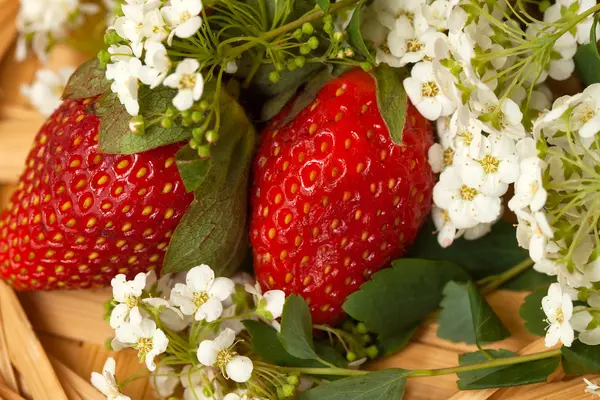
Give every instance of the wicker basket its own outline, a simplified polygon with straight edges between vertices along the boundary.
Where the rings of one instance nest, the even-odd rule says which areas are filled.
[[[110,297],[110,290],[98,290],[16,294],[5,284],[0,282],[0,399],[11,400],[23,399],[48,400],[100,400],[104,397],[88,383],[91,371],[100,371],[107,356],[113,355],[103,345],[113,332],[103,319],[103,302]],[[19,85],[31,81],[37,65],[34,59],[18,65],[13,59],[15,32],[14,20],[18,5],[17,0],[0,0],[0,125],[0,208],[5,205],[19,175],[33,137],[42,123],[42,117],[27,107],[19,92]],[[566,379],[562,373],[554,373],[550,383],[510,388],[459,392],[456,386],[457,377],[453,375],[409,380],[405,400],[458,399],[589,399],[591,395],[584,393],[581,377]],[[437,324],[431,323],[422,327],[410,343],[402,352],[369,365],[373,369],[395,367],[408,368],[440,368],[456,365],[460,353],[477,350],[475,346],[451,343],[437,338]],[[524,354],[541,351],[544,347],[543,340],[530,334],[525,329],[517,311],[526,293],[499,291],[488,296],[488,301],[511,332],[512,337],[492,346]],[[65,47],[57,46],[50,55],[50,67],[55,68],[68,65],[76,65],[87,57]],[[116,353],[118,377],[128,376],[142,368],[133,350]],[[154,399],[152,389],[145,380],[138,380],[127,386],[126,393],[134,400]]]

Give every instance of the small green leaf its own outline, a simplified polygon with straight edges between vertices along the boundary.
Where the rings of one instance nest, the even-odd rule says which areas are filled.
[[[595,48],[595,42],[590,43],[579,46],[575,55],[574,60],[577,73],[585,85],[588,86],[594,83],[600,83],[600,58],[596,49]]]
[[[245,258],[248,249],[247,226],[247,197],[249,172],[255,141],[255,131],[248,120],[237,128],[242,132],[242,138],[237,144],[231,157],[232,163],[226,167],[227,174],[225,181],[217,187],[207,183],[217,181],[215,175],[223,172],[212,167],[204,183],[195,192],[195,198],[174,233],[166,254],[163,269],[163,273],[184,271],[203,263],[211,266],[217,275],[229,275],[239,268]],[[238,104],[239,110],[232,106],[228,109],[228,114],[233,119],[243,111]]]
[[[359,290],[348,297],[343,305],[343,309],[356,320],[364,322],[369,330],[385,337],[406,333],[438,307],[444,286],[450,281],[466,281],[470,279],[467,273],[452,262],[402,258],[393,262],[391,268],[380,271],[374,274],[371,280],[363,284]]]
[[[409,257],[421,258],[433,260],[447,260],[456,263],[471,275],[474,280],[482,279],[487,276],[501,273],[522,261],[528,258],[528,251],[518,246],[516,238],[515,228],[505,221],[500,221],[493,226],[491,233],[474,241],[469,241],[462,238],[455,240],[451,246],[443,249],[438,243],[436,237],[433,233],[436,229],[431,221],[423,227],[415,243],[409,251]]]
[[[414,328],[406,330],[404,333],[388,336],[381,336],[377,338],[376,344],[379,350],[379,356],[383,357],[389,355],[396,353],[400,351],[406,347],[415,333],[418,326],[415,326]]]
[[[309,309],[302,297],[292,294],[286,298],[283,310],[281,322],[281,330],[278,336],[281,343],[288,353],[295,357],[302,359],[308,359],[317,360],[318,356],[315,350],[312,335],[312,322]]]
[[[376,63],[376,61],[371,50],[364,40],[362,36],[360,22],[360,12],[361,8],[364,3],[364,0],[354,9],[353,13],[347,28],[348,40],[351,46],[359,52],[369,63],[374,64]]]
[[[592,346],[584,344],[577,339],[570,347],[563,346],[561,350],[564,371],[568,374],[578,375],[589,374],[596,374],[600,373],[600,346]]]
[[[439,319],[438,337],[456,342],[465,342],[471,344],[479,343],[483,344],[503,340],[511,335],[486,301],[479,293],[475,285],[471,282],[463,284],[450,281],[443,290],[444,298],[441,303],[442,308]]]
[[[176,157],[177,166],[182,180],[187,191],[190,192],[195,190],[200,186],[207,176],[211,163],[211,159],[202,159],[198,156],[198,152],[190,147],[189,145],[186,145],[177,152]]]
[[[401,400],[405,391],[406,379],[404,376],[406,371],[401,369],[388,369],[375,372],[360,376],[344,378],[328,384],[318,386],[299,395],[297,400]]]
[[[110,82],[105,77],[105,68],[102,68],[97,58],[95,56],[94,58],[83,63],[71,76],[68,81],[62,96],[63,99],[75,99],[92,97],[100,95],[110,90]]]
[[[519,310],[520,316],[524,320],[526,329],[531,333],[538,336],[545,336],[546,332],[547,323],[545,322],[546,316],[542,309],[541,303],[542,299],[547,293],[547,288],[540,288],[528,295],[525,299]]]
[[[469,390],[517,386],[543,382],[547,381],[548,376],[554,372],[560,363],[560,357],[554,357],[524,363],[465,372],[458,373],[459,381],[457,382],[458,386],[461,390]],[[506,350],[485,350],[486,354],[478,352],[463,354],[459,355],[459,365],[465,365],[474,364],[489,361],[486,355],[496,358],[504,358],[516,356],[515,354]]]
[[[407,69],[403,69],[393,68],[385,64],[381,64],[370,72],[375,79],[376,83],[377,91],[376,90],[378,108],[393,141],[397,144],[402,144],[402,135],[405,124],[405,118],[407,106],[407,96],[402,83],[407,74]]]
[[[111,154],[135,154],[166,145],[183,141],[191,137],[191,129],[180,126],[165,129],[158,122],[147,127],[144,135],[135,135],[130,132],[129,125],[131,118],[115,93],[111,92],[104,96],[96,110],[96,114],[100,116],[100,131],[99,146],[103,152]],[[139,103],[142,114],[147,121],[155,118],[156,113],[163,113],[170,104],[177,91],[161,86],[151,90],[146,86],[142,86],[139,91]]]
[[[330,5],[330,1],[328,0],[317,0],[317,3],[318,5],[324,13],[328,13],[329,11]]]

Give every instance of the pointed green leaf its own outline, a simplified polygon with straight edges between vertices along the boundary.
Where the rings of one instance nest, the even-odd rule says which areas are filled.
[[[458,373],[459,381],[457,382],[458,386],[461,390],[472,390],[490,388],[508,387],[531,384],[535,383],[546,382],[548,378],[557,368],[560,362],[560,356],[523,363]],[[459,365],[465,365],[474,364],[489,361],[488,356],[495,358],[506,358],[515,356],[515,354],[506,350],[485,350],[485,354],[481,352],[462,354],[459,357]]]
[[[402,134],[404,129],[408,98],[403,86],[403,81],[407,74],[407,70],[404,68],[400,69],[391,67],[381,63],[379,66],[373,69],[371,73],[376,81],[378,108],[393,141],[397,144],[402,144]]]
[[[464,281],[469,280],[469,276],[459,266],[447,261],[434,261],[404,258],[392,262],[392,268],[385,269],[374,274],[372,279],[363,284],[359,290],[348,297],[343,305],[343,309],[356,320],[364,322],[370,331],[377,333],[384,337],[402,334],[413,328],[429,314],[437,308],[442,296],[443,287],[450,281]]]
[[[373,56],[373,52],[363,39],[361,31],[360,12],[361,8],[364,3],[364,0],[354,9],[353,13],[347,28],[348,40],[352,47],[360,53],[369,63],[374,64],[376,63],[375,57]]]
[[[71,76],[68,81],[62,96],[63,99],[75,99],[92,97],[100,95],[110,90],[110,83],[105,77],[105,69],[100,64],[97,58],[94,58],[82,64]]]
[[[317,0],[317,3],[319,7],[324,13],[328,13],[329,11],[330,5],[330,1],[328,0]]]
[[[312,322],[309,309],[302,297],[292,294],[286,298],[283,310],[281,322],[281,330],[278,336],[281,343],[288,353],[295,357],[302,359],[319,359],[315,349],[312,336]]]
[[[563,346],[561,350],[562,354],[563,368],[567,374],[581,375],[586,374],[600,374],[600,345],[592,346],[584,344],[577,339],[570,347]]]
[[[190,147],[189,145],[186,145],[177,152],[176,159],[177,166],[182,180],[187,191],[190,192],[196,190],[204,181],[210,168],[211,163],[211,159],[202,159],[198,156],[198,152]]]
[[[547,323],[545,322],[546,316],[542,309],[541,302],[542,298],[547,295],[547,288],[541,288],[528,295],[525,299],[519,310],[520,316],[524,320],[526,329],[531,333],[538,336],[545,336],[546,332]]]
[[[465,342],[471,344],[479,343],[483,344],[503,340],[511,335],[485,300],[479,293],[475,285],[471,282],[464,284],[453,282],[449,282],[443,290],[444,298],[441,303],[441,310],[439,320],[438,336],[445,339],[456,342]]]
[[[344,378],[328,384],[318,386],[299,395],[297,400],[401,400],[404,393],[406,382],[404,375],[406,371],[401,369],[388,369],[375,372],[360,376]]]

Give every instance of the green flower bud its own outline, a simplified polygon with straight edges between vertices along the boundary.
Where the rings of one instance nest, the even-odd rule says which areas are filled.
[[[299,50],[302,55],[306,55],[310,53],[311,51],[311,49],[309,45],[307,44],[302,44],[301,46],[300,44]]]
[[[371,342],[371,336],[368,334],[363,334],[360,339],[362,344],[366,344],[370,342]]]
[[[181,114],[183,118],[188,118],[192,115],[191,114],[192,111],[188,109],[188,110],[181,111]]]
[[[178,115],[178,111],[173,107],[169,106],[165,112],[165,116],[171,118],[173,118],[177,116]]]
[[[190,139],[189,144],[191,148],[197,150],[200,145],[201,141],[194,137]]]
[[[196,127],[192,129],[192,134],[194,138],[201,141],[203,137],[203,131],[201,127]]]
[[[294,60],[295,65],[299,67],[300,68],[304,67],[306,60],[307,59],[303,56],[296,56]]]
[[[286,64],[283,62],[276,62],[274,66],[276,71],[281,72],[285,70],[286,68]]]
[[[305,22],[302,26],[302,32],[307,35],[312,35],[314,31],[314,28],[311,23],[307,22]]]
[[[317,37],[313,36],[307,41],[307,45],[313,50],[318,48],[319,46],[319,41]]]
[[[173,121],[172,119],[168,117],[164,117],[161,121],[161,126],[165,129],[169,129],[173,127]]]
[[[203,159],[209,158],[211,155],[210,147],[207,145],[200,145],[196,149],[200,158]]]
[[[207,142],[212,144],[218,141],[219,139],[219,135],[216,131],[212,130],[210,130],[205,133],[205,137],[207,141]]]
[[[332,24],[333,22],[333,18],[331,14],[328,14],[323,17],[323,22],[326,23]]]
[[[277,71],[273,71],[269,73],[269,79],[272,83],[276,83],[280,80],[280,76],[278,72]]]
[[[203,113],[199,111],[193,111],[191,115],[191,118],[194,123],[197,123],[201,121],[203,117]]]
[[[336,42],[340,42],[343,38],[343,33],[341,32],[335,32],[333,35],[333,41]]]
[[[190,116],[185,116],[182,120],[181,124],[185,127],[188,127],[192,125],[192,120]]]
[[[543,13],[551,6],[551,2],[548,0],[542,0],[538,5],[539,11]]]
[[[332,23],[330,22],[325,22],[323,26],[323,31],[327,33],[328,34],[332,34],[334,29],[334,27]]]
[[[293,33],[292,35],[296,40],[300,41],[302,38],[302,31],[300,29],[296,29]]]
[[[131,118],[129,124],[129,129],[133,134],[142,136],[145,132],[145,122],[143,116],[139,115],[138,115]]]
[[[286,380],[289,384],[296,386],[298,385],[300,381],[298,376],[294,375],[291,375],[287,377]]]
[[[370,63],[366,62],[362,62],[361,61],[360,66],[365,72],[369,72],[371,70],[372,66]]]
[[[360,322],[356,325],[355,330],[356,332],[360,334],[364,334],[368,332],[368,331],[365,324],[362,322]]]
[[[355,352],[349,351],[346,355],[346,359],[350,362],[352,362],[356,360],[357,358],[357,356]]]
[[[109,30],[104,36],[104,43],[108,45],[113,45],[119,43],[122,39],[117,33],[115,30]]]
[[[99,62],[103,65],[109,64],[111,56],[109,52],[106,50],[101,50],[97,55]]]
[[[288,384],[284,384],[282,387],[282,391],[284,396],[287,397],[292,397],[295,393],[296,389],[295,386]]]
[[[378,348],[374,345],[373,345],[366,348],[366,352],[367,356],[371,359],[375,359],[379,354],[379,352]]]
[[[208,101],[204,100],[203,100],[199,102],[199,107],[201,110],[205,110],[208,109],[209,105]]]
[[[297,65],[295,61],[296,60],[291,58],[287,60],[287,68],[289,71],[293,71],[297,69],[298,66]]]

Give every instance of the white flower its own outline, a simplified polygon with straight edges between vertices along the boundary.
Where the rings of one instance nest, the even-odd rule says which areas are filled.
[[[154,358],[166,351],[169,342],[164,332],[156,327],[156,323],[152,320],[147,319],[142,321],[139,325],[128,323],[121,326],[116,330],[116,337],[120,342],[128,344],[138,351],[138,355],[141,360],[145,361],[147,369],[153,372],[156,368]]]
[[[592,382],[585,378],[583,378],[583,379],[587,386],[585,389],[585,393],[589,393],[600,397],[600,387],[596,382]]]
[[[141,66],[140,60],[132,56],[128,61],[119,61],[115,63],[108,64],[106,68],[106,78],[114,81],[111,85],[111,90],[118,95],[120,101],[125,107],[127,111],[130,115],[135,116],[139,114],[138,91],[138,77]]]
[[[199,15],[202,10],[202,4],[201,0],[170,0],[169,5],[162,7],[161,11],[164,17],[171,26],[173,30],[169,36],[169,46],[174,35],[175,35],[181,38],[188,38],[195,34],[202,24],[202,20]]]
[[[269,290],[263,294],[258,281],[254,287],[248,284],[245,285],[245,290],[249,293],[253,295],[255,304],[257,308],[257,313],[269,321],[271,321],[280,317],[282,313],[285,300],[285,293],[280,290]]]
[[[544,22],[555,22],[564,17],[573,18],[572,14],[574,11],[578,14],[582,14],[590,8],[596,5],[596,0],[559,0],[554,4],[547,8],[544,14]],[[577,38],[577,42],[581,44],[586,44],[590,42],[590,34],[593,21],[593,17],[591,14],[590,16],[576,25]],[[597,37],[600,37],[600,31],[597,27]]]
[[[547,220],[545,213],[541,211],[530,213],[523,211],[515,210],[516,214],[519,219],[519,223],[517,227],[517,239],[520,246],[529,250],[530,257],[536,262],[541,261],[544,257],[547,251],[548,240],[552,239],[553,235],[553,230]]]
[[[146,51],[144,60],[145,65],[141,66],[139,72],[139,79],[144,83],[150,86],[151,89],[157,87],[165,78],[171,66],[171,61],[167,54],[167,50],[163,44],[158,42],[148,41],[145,44]]]
[[[116,19],[114,23],[114,28],[120,37],[126,39],[129,43],[136,57],[140,57],[143,49],[143,41],[144,37],[143,33],[145,8],[143,4],[125,4],[121,6],[124,15]]]
[[[472,158],[480,158],[483,156],[482,151],[482,134],[481,123],[476,119],[476,115],[465,105],[460,105],[452,115],[449,125],[449,138],[452,138],[452,145],[459,153]]]
[[[573,305],[572,300],[569,294],[564,292],[559,283],[552,283],[548,290],[548,295],[542,299],[542,308],[548,319],[549,326],[547,330],[545,342],[546,347],[552,347],[560,341],[567,347],[571,345],[574,339],[574,331],[569,322],[573,314]]]
[[[169,87],[179,89],[178,93],[173,100],[173,105],[182,112],[192,107],[194,101],[199,100],[203,92],[204,83],[202,75],[198,71],[200,66],[198,60],[188,58],[181,61],[177,66],[175,72],[164,79],[163,84]]]
[[[164,365],[160,365],[150,376],[149,381],[156,391],[161,398],[166,398],[172,395],[179,384],[180,380],[178,375],[172,367]]]
[[[224,301],[234,292],[234,284],[230,279],[221,277],[215,279],[214,273],[212,269],[206,265],[200,265],[189,270],[186,277],[186,284],[176,284],[172,290],[170,300],[173,305],[180,307],[183,314],[188,315],[195,315],[196,321],[205,320],[208,322],[212,322],[218,319],[221,315],[223,311],[222,301]]]
[[[579,332],[578,339],[583,343],[591,346],[600,345],[600,326],[589,311],[583,311],[584,307],[576,307],[570,322],[574,330]]]
[[[545,204],[547,197],[547,193],[543,186],[542,177],[542,169],[543,161],[536,157],[529,157],[520,162],[520,175],[515,184],[515,193],[508,204],[509,208],[514,211],[529,207],[533,212],[540,211]]]
[[[464,183],[471,187],[477,188],[484,194],[498,197],[504,195],[508,189],[508,184],[513,183],[517,178],[519,174],[518,158],[515,152],[515,144],[514,140],[506,136],[491,134],[486,138],[482,138],[482,146],[483,150],[480,159],[475,159],[465,158],[465,162],[461,167],[461,176]],[[480,221],[483,222],[492,222],[490,221]]]
[[[91,382],[94,387],[107,397],[107,400],[130,400],[129,397],[120,393],[119,388],[116,382],[115,376],[116,364],[114,358],[109,357],[104,364],[102,374],[96,372],[92,372],[91,377]]]
[[[457,235],[457,231],[453,222],[448,213],[448,211],[435,206],[432,209],[432,218],[435,226],[437,230],[437,240],[441,247],[445,248],[450,246],[453,242]]]
[[[21,92],[36,109],[44,116],[49,116],[59,107],[62,102],[61,97],[63,91],[70,76],[75,69],[71,67],[66,67],[56,72],[49,69],[40,69],[36,71],[35,79],[31,85],[25,85],[21,86]]]
[[[376,0],[373,5],[373,9],[380,23],[389,29],[393,29],[396,21],[399,17],[404,16],[408,17],[412,19],[421,12],[421,6],[425,4],[425,0]]]
[[[153,9],[146,13],[143,18],[142,35],[150,41],[158,43],[162,42],[166,38],[168,33],[165,27],[165,22],[161,13],[158,9]]]
[[[595,136],[600,130],[600,84],[593,84],[586,88],[581,95],[581,102],[572,110],[571,117],[571,129],[579,131],[579,135],[584,138],[589,138]]]
[[[446,30],[448,27],[448,23],[449,17],[453,7],[450,1],[446,0],[436,0],[430,4],[424,4],[421,9],[421,14],[423,18],[415,18],[416,21],[426,21],[427,25],[433,27],[438,30]]]
[[[486,195],[482,193],[476,188],[469,186],[462,181],[457,167],[453,165],[447,168],[440,176],[439,182],[435,185],[433,193],[434,202],[438,207],[448,210],[448,215],[454,224],[456,229],[461,229],[472,228],[480,222],[485,223],[492,222],[497,218],[501,211],[501,202],[500,198]]]
[[[440,143],[435,143],[428,149],[428,161],[431,168],[434,173],[439,173],[443,170],[445,166],[444,157],[445,150]]]
[[[490,121],[482,121],[481,115],[479,118],[482,124],[483,130],[490,133],[504,134],[514,139],[519,139],[525,136],[525,130],[521,122],[523,115],[518,105],[512,99],[506,98],[501,104],[494,92],[488,89],[486,90],[480,88],[476,92],[476,101],[472,102],[474,106],[481,114],[485,114],[492,118]]]
[[[441,116],[446,116],[451,114],[455,108],[454,102],[445,95],[436,81],[433,69],[432,63],[426,62],[421,62],[414,65],[411,72],[411,77],[406,78],[403,83],[405,89],[411,101],[422,115],[429,120],[435,120]]]
[[[132,281],[127,281],[125,274],[120,274],[114,277],[111,281],[111,285],[113,288],[113,298],[118,303],[113,310],[110,317],[110,326],[115,329],[126,323],[139,324],[142,320],[142,316],[138,307],[139,299],[146,285],[146,273],[138,273]]]
[[[422,33],[417,35],[413,26],[406,16],[401,16],[396,22],[395,28],[391,30],[387,37],[387,46],[392,56],[396,58],[398,62],[391,66],[400,67],[410,63],[415,63],[422,60],[426,56],[434,58],[435,54],[435,44],[438,39],[444,40],[446,37],[443,33],[439,32],[432,28],[428,29]]]
[[[245,382],[249,380],[252,374],[253,368],[253,362],[247,357],[238,355],[233,349],[235,338],[235,333],[233,330],[226,328],[213,340],[205,340],[201,342],[197,352],[197,358],[203,365],[210,366],[217,366],[222,372],[225,377],[239,383]]]

